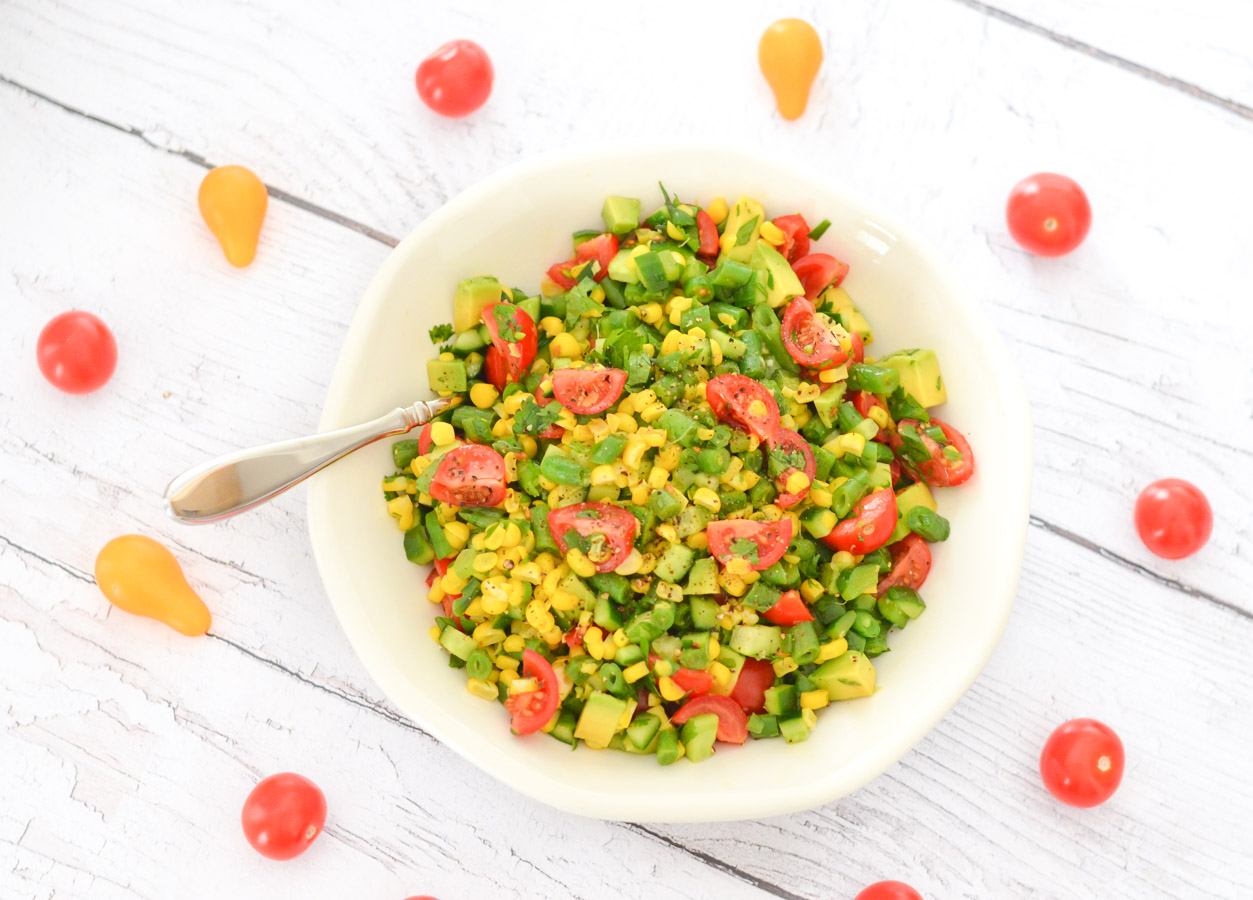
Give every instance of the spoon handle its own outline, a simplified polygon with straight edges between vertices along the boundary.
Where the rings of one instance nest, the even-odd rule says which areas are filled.
[[[352,452],[384,437],[404,433],[427,422],[447,406],[448,400],[419,401],[410,407],[396,409],[372,421],[339,430],[271,444],[227,454],[191,469],[171,481],[163,497],[167,511],[174,520],[187,524],[203,524],[227,518],[264,503]]]

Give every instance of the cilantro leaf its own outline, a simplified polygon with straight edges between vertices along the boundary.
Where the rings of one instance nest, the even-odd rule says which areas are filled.
[[[537,435],[558,421],[562,407],[555,401],[541,407],[534,399],[527,399],[514,417],[513,430],[515,434]]]
[[[888,410],[893,419],[899,421],[903,419],[916,419],[925,424],[929,424],[930,418],[927,410],[902,388],[898,387],[887,399]]]
[[[805,465],[805,458],[802,452],[798,450],[790,450],[785,447],[780,446],[770,449],[768,457],[768,472],[772,478],[777,478],[784,472],[790,469],[803,469]]]
[[[897,430],[902,440],[902,445],[899,452],[903,455],[906,461],[916,464],[924,463],[931,458],[931,452],[915,428],[911,425],[903,425]]]
[[[439,344],[450,339],[454,333],[452,325],[447,323],[433,326],[429,331],[430,340],[435,344]]]
[[[760,216],[754,216],[752,219],[740,226],[736,233],[736,246],[747,244],[758,224]]]
[[[509,304],[499,303],[492,308],[492,312],[498,331],[500,339],[509,342],[516,342],[521,340],[523,336],[516,316],[517,308]]]
[[[729,547],[729,552],[735,556],[745,559],[751,564],[757,564],[760,562],[758,542],[745,538],[736,537],[731,543]]]
[[[590,297],[583,281],[565,293],[566,307],[565,323],[568,328],[573,328],[581,318],[599,316],[603,311],[603,306]]]

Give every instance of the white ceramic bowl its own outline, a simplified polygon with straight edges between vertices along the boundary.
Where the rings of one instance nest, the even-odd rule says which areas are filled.
[[[826,179],[761,156],[714,147],[654,147],[571,152],[516,163],[451,200],[405,237],[374,277],[353,320],[334,373],[321,422],[323,430],[348,426],[430,395],[424,362],[434,353],[427,329],[451,319],[453,290],[458,280],[483,273],[535,292],[548,265],[569,255],[571,231],[598,226],[602,198],[608,194],[640,197],[647,212],[661,203],[658,179],[684,199],[753,196],[775,215],[799,211],[813,224],[828,217],[833,225],[817,246],[852,264],[846,287],[875,329],[874,355],[917,346],[936,349],[951,398],[939,414],[966,433],[978,461],[977,474],[963,488],[939,491],[940,510],[952,522],[952,537],[934,549],[934,566],[923,592],[929,608],[921,618],[891,638],[892,651],[876,660],[879,690],[871,697],[827,707],[807,742],[750,741],[743,747],[720,746],[711,760],[660,767],[654,757],[570,747],[544,736],[514,737],[502,707],[470,696],[463,672],[449,668],[445,653],[428,636],[435,608],[425,598],[426,568],[408,563],[379,491],[380,478],[391,470],[389,440],[364,449],[315,477],[309,493],[310,532],[320,573],[342,627],[369,672],[396,706],[471,762],[517,790],[569,812],[606,819],[669,822],[728,820],[776,815],[818,806],[849,793],[884,771],[927,733],[976,679],[999,639],[1013,602],[1025,542],[1032,458],[1029,407],[1012,359],[980,310],[934,251],[914,233]]]

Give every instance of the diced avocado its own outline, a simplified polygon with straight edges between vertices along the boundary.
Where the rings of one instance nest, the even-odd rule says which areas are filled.
[[[607,747],[618,729],[618,724],[627,707],[627,702],[600,691],[594,691],[588,696],[574,731],[574,737],[584,740],[591,748],[600,749]]]
[[[533,323],[538,323],[540,319],[541,299],[539,295],[521,300],[516,304],[518,308],[526,312],[531,318]]]
[[[829,428],[834,427],[837,412],[846,392],[846,382],[842,381],[833,384],[821,393],[813,402],[815,411],[823,424]]]
[[[483,349],[486,345],[478,329],[474,329],[458,333],[452,342],[451,351],[458,356],[465,356],[472,352]]]
[[[866,345],[873,341],[873,333],[868,322],[856,307],[845,289],[841,287],[830,286],[821,293],[815,304],[818,309],[822,309],[839,320],[846,330],[859,334]]]
[[[688,580],[684,590],[685,595],[706,595],[718,593],[720,589],[717,583],[717,563],[711,556],[695,560],[688,574]],[[712,601],[704,600],[701,608],[703,620],[707,621],[712,618],[714,622],[696,626],[704,628],[712,628],[716,624],[717,604]],[[699,597],[694,597],[691,602],[694,623],[697,612]],[[712,613],[707,613],[707,606],[713,606]]]
[[[872,661],[863,653],[850,650],[838,657],[822,664],[809,677],[817,688],[825,690],[831,700],[841,700],[867,696],[874,692],[876,673]]]
[[[800,716],[794,718],[779,720],[778,725],[779,731],[788,743],[794,743],[806,740],[809,734],[809,727]]]
[[[613,196],[606,196],[601,213],[607,231],[617,235],[623,235],[638,227],[640,211],[640,200],[635,198],[628,198]]]
[[[739,241],[721,255],[745,264],[751,259],[755,248],[759,240],[760,226],[766,221],[764,209],[759,203],[742,195],[731,208],[724,223],[723,236],[730,235],[732,241],[736,241],[743,230],[745,241]]]
[[[782,645],[782,633],[780,628],[776,626],[739,624],[732,629],[729,644],[737,652],[759,659],[769,659],[778,653]]]
[[[659,578],[670,583],[676,583],[686,575],[692,565],[695,555],[693,550],[682,544],[670,544],[657,563],[654,572]]]
[[[773,715],[755,713],[748,718],[747,729],[754,738],[761,739],[779,736],[778,718]]]
[[[713,513],[702,507],[692,505],[683,509],[675,524],[677,536],[681,539],[685,539],[698,532],[703,531],[714,517]]]
[[[636,717],[626,730],[627,740],[639,750],[644,751],[660,731],[661,721],[658,716],[646,713]]]
[[[926,484],[922,482],[917,482],[903,489],[896,494],[898,517],[895,529],[888,542],[890,544],[902,539],[911,532],[905,524],[905,517],[909,510],[918,506],[924,507],[934,512],[938,510],[938,505]]]
[[[657,760],[660,765],[669,765],[678,760],[682,754],[683,748],[679,740],[679,733],[674,727],[669,727],[660,731],[657,737]]]
[[[683,724],[681,735],[687,758],[693,762],[697,762],[710,757],[713,753],[719,720],[716,714],[709,713],[691,717]]]
[[[504,295],[504,288],[493,276],[477,276],[460,281],[454,295],[454,319],[453,324],[455,332],[466,332],[477,327],[480,322],[482,309],[490,303],[500,301]]]
[[[873,592],[879,580],[879,570],[877,565],[865,564],[841,572],[837,578],[836,582],[841,598],[847,602],[851,602],[861,595]]]
[[[464,392],[467,388],[467,375],[465,363],[460,360],[440,360],[436,359],[427,361],[428,381],[433,391]]]
[[[916,349],[895,352],[878,360],[878,365],[894,369],[900,375],[900,386],[924,407],[931,407],[946,402],[947,394],[936,355],[932,349]]]
[[[771,246],[763,241],[757,241],[748,264],[758,271],[758,283],[767,286],[766,303],[772,307],[780,307],[790,299],[805,294],[803,286],[786,259]]]
[[[439,642],[450,654],[462,660],[466,660],[478,649],[478,645],[474,638],[449,625],[444,628],[440,635]]]
[[[635,284],[639,282],[640,276],[634,257],[633,248],[623,248],[617,252],[610,262],[608,268],[609,277],[614,280],[628,284]]]

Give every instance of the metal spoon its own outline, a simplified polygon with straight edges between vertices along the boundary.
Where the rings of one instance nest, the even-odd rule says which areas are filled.
[[[172,480],[165,491],[164,500],[168,514],[177,521],[187,524],[202,524],[221,520],[258,506],[354,451],[387,436],[402,434],[429,421],[451,403],[446,399],[418,402],[407,408],[398,408],[372,421],[331,432],[270,444],[225,455],[191,469]]]

